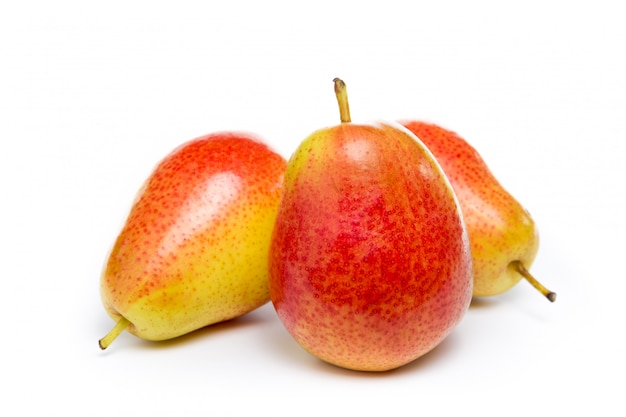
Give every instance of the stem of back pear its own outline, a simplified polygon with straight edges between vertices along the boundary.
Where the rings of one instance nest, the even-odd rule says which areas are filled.
[[[549,301],[554,302],[556,299],[556,293],[549,290],[545,287],[537,280],[533,277],[523,264],[519,261],[515,261],[510,265],[518,272],[534,287],[546,297]]]
[[[106,336],[99,340],[99,345],[102,350],[106,349],[123,331],[127,328],[130,323],[127,318],[121,317],[118,321],[114,327]]]
[[[337,100],[339,106],[341,123],[350,123],[351,121],[349,105],[346,85],[344,81],[338,78],[333,79],[334,85],[334,89]]]

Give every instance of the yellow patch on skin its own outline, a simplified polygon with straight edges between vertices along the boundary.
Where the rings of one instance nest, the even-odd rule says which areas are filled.
[[[260,201],[255,205],[250,205],[245,201],[241,201],[228,209],[228,216],[216,222],[211,222],[209,231],[198,230],[196,236],[187,236],[178,242],[175,257],[163,257],[168,266],[153,272],[169,278],[160,281],[160,286],[134,299],[126,297],[111,301],[115,311],[124,315],[132,324],[129,331],[145,339],[156,340],[166,339],[187,333],[197,328],[198,317],[202,317],[207,325],[229,319],[269,302],[269,293],[267,287],[267,255],[276,212],[263,206],[271,203]]]

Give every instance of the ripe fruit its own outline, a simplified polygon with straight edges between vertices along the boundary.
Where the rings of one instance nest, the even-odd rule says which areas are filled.
[[[195,139],[178,148],[160,162],[139,192],[124,226],[115,243],[101,279],[101,294],[105,309],[118,324],[99,344],[103,350],[125,329],[142,339],[155,340],[171,339],[208,325],[242,315],[270,301],[267,283],[267,254],[279,202],[286,161],[263,144],[248,135],[229,133],[217,133]]]
[[[272,301],[279,317],[288,331],[303,348],[323,360],[341,367],[357,370],[382,371],[399,367],[430,351],[446,337],[460,320],[469,306],[472,290],[471,257],[468,239],[457,200],[450,185],[438,164],[424,145],[407,130],[396,124],[359,125],[350,123],[347,95],[344,83],[336,78],[335,87],[341,114],[341,125],[316,131],[304,140],[288,162],[281,202],[271,243],[269,288]]]
[[[556,300],[556,294],[548,290],[527,272],[535,258],[539,244],[537,227],[527,210],[509,193],[499,183],[477,151],[463,139],[455,133],[435,125],[418,121],[408,121],[402,123],[424,142],[437,159],[450,181],[460,202],[469,235],[473,257],[474,281],[473,295],[478,297],[495,295],[507,291],[524,277],[552,302]]]

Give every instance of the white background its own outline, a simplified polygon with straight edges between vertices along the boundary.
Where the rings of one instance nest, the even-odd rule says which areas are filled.
[[[147,415],[211,416],[447,415],[467,413],[474,415],[624,415],[624,279],[626,95],[626,31],[619,2],[386,1],[334,2],[225,1],[221,2],[56,1],[4,2],[0,8],[0,126],[1,354],[2,408],[14,415],[79,416]],[[208,328],[171,342],[149,343],[124,333],[103,353],[96,343],[113,326],[99,299],[99,274],[137,189],[157,162],[179,144],[206,133],[224,130],[250,131],[260,135],[286,158],[311,131],[339,122],[332,81],[338,75],[348,84],[353,121],[412,118],[436,122],[461,134],[479,150],[501,182],[530,210],[541,232],[541,249],[531,271],[559,297],[553,305],[523,282],[504,295],[474,303],[452,335],[430,354],[403,368],[383,374],[356,373],[326,365],[303,351],[288,335],[269,304],[241,319]]]

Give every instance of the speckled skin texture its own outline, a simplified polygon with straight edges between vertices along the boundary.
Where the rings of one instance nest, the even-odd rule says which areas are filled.
[[[523,277],[509,266],[512,261],[519,260],[529,269],[538,251],[539,241],[538,232],[531,216],[517,200],[501,186],[479,154],[471,145],[455,133],[433,124],[416,121],[401,122],[424,142],[435,156],[452,184],[461,205],[470,238],[474,269],[474,287],[473,294],[478,297],[496,295],[507,291]]]
[[[344,124],[315,132],[303,142],[288,162],[283,199],[280,206],[270,251],[270,294],[278,315],[288,331],[303,348],[324,361],[349,369],[369,371],[383,371],[396,368],[414,360],[432,349],[448,335],[466,312],[471,298],[472,284],[469,244],[456,199],[440,168],[413,135],[398,126]]]
[[[123,228],[113,247],[101,279],[101,294],[106,311],[115,321],[122,315],[131,322],[128,331],[144,339],[155,340],[169,339],[211,324],[239,316],[269,302],[267,282],[267,254],[281,193],[286,161],[259,141],[245,134],[217,133],[193,140],[176,149],[157,166],[140,191]]]

